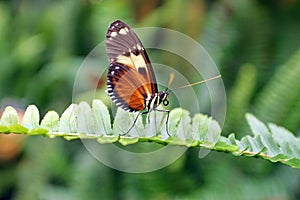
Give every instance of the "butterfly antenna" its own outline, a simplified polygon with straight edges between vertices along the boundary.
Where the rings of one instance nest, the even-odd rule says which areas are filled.
[[[216,79],[221,77],[221,75],[217,75],[217,76],[212,77],[201,81],[186,85],[173,89],[168,92],[173,92],[175,90],[184,88],[189,87],[203,83],[208,82],[208,81]]]
[[[169,90],[170,86],[172,83],[174,79],[174,73],[171,73],[169,79],[166,90],[167,92]]]

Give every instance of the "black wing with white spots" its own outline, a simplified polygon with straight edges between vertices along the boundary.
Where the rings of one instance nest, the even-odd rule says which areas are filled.
[[[154,94],[158,92],[156,80],[150,61],[144,47],[136,35],[130,27],[118,19],[117,21],[113,22],[108,29],[106,36],[106,48],[110,63],[108,74],[107,86],[108,86],[107,92],[116,105],[128,111],[137,111],[145,109],[146,101],[150,99]]]

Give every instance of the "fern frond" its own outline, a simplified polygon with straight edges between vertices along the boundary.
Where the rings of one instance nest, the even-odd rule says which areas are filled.
[[[91,108],[85,101],[78,104],[71,104],[63,113],[61,117],[54,111],[50,111],[40,120],[39,112],[36,106],[32,105],[27,108],[21,121],[19,121],[19,117],[15,109],[9,106],[4,111],[0,123],[0,133],[23,133],[29,135],[43,135],[51,138],[60,136],[66,139],[96,139],[100,143],[110,143],[118,141],[124,145],[135,143],[139,141],[154,141],[165,144],[169,143],[190,146],[203,146],[212,148],[220,136],[221,129],[218,123],[210,117],[201,114],[197,114],[191,119],[188,111],[178,108],[171,111],[169,121],[169,129],[172,137],[168,137],[166,130],[166,114],[159,112],[150,112],[150,123],[143,124],[141,116],[138,119],[134,127],[126,136],[122,136],[131,126],[136,117],[136,113],[130,113],[118,108],[113,125],[111,124],[109,111],[102,101],[98,100],[94,100]]]
[[[120,135],[128,130],[135,118],[136,114],[127,112],[120,109],[117,111],[114,123],[111,125],[109,112],[106,106],[99,100],[94,100],[91,108],[86,102],[70,105],[60,117],[56,112],[50,111],[40,120],[39,112],[36,106],[32,105],[27,108],[21,121],[15,109],[11,107],[7,107],[4,111],[0,121],[0,133],[15,133],[31,135],[41,135],[52,138],[57,137],[63,137],[68,140],[73,139],[95,139],[100,143],[111,143],[118,142],[123,145],[133,144],[139,142],[154,142],[165,145],[169,144],[176,145],[183,145],[189,147],[200,147],[212,150],[227,152],[237,156],[257,156],[275,162],[280,162],[296,168],[300,168],[300,138],[296,138],[292,133],[285,129],[274,124],[268,124],[268,127],[249,113],[246,117],[249,125],[254,136],[247,135],[238,141],[232,133],[228,138],[221,136],[221,129],[218,123],[210,117],[198,113],[191,119],[189,112],[180,108],[173,109],[170,113],[169,124],[169,132],[172,137],[168,137],[166,131],[164,114],[159,112],[151,112],[150,119],[150,123],[143,124],[142,118],[138,119],[133,129],[125,136]]]
[[[295,105],[292,105],[289,114],[285,120],[284,119],[284,124],[285,126],[290,128],[290,130],[296,131],[300,131],[300,101],[296,102],[295,101]],[[300,94],[299,97],[298,99],[300,99]]]
[[[235,45],[237,41],[239,36],[236,30],[234,22],[234,16],[230,15],[230,7],[227,11],[227,5],[223,5],[226,4],[222,2],[219,4],[214,4],[211,11],[207,15],[205,20],[203,32],[201,34],[200,38],[200,42],[205,48],[212,57],[215,62],[216,62],[217,66],[222,66],[221,63],[227,55],[226,55],[230,48]]]
[[[256,100],[254,109],[256,114],[265,121],[271,121],[275,123],[282,121],[288,117],[290,112],[293,112],[294,106],[299,101],[300,93],[300,81],[299,77],[300,71],[300,49],[290,60],[279,68],[269,83],[265,87],[261,92]]]
[[[224,129],[223,129],[225,133],[235,132],[242,134],[242,131],[244,131],[246,126],[246,122],[244,118],[245,113],[249,108],[250,100],[253,94],[256,84],[257,75],[255,66],[250,64],[244,64],[241,68],[238,74],[237,79],[234,84],[228,96],[228,104],[226,120]]]
[[[231,153],[234,155],[239,156],[243,155],[248,156],[256,156],[268,160],[272,162],[281,162],[292,167],[296,168],[300,168],[300,138],[295,137],[294,134],[285,129],[274,124],[270,123],[267,126],[251,114],[247,114],[246,116],[248,124],[254,136],[246,136],[239,140],[236,139],[234,134],[230,134],[228,138],[221,136],[219,141],[214,148],[215,150],[226,151]]]

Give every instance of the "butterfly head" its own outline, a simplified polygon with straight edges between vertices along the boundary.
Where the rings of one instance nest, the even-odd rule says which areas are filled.
[[[167,98],[169,94],[169,92],[167,91],[161,91],[160,93],[159,91],[158,97],[159,95],[160,102],[162,102],[164,106],[166,106],[170,103],[169,102]]]

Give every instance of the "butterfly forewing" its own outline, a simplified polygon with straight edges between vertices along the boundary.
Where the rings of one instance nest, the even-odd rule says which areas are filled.
[[[146,100],[151,98],[154,94],[158,92],[155,76],[151,64],[144,47],[136,35],[130,27],[121,21],[117,20],[111,24],[107,32],[106,39],[106,48],[110,63],[110,66],[108,72],[108,89],[107,91],[109,95],[116,104],[126,110],[131,111],[138,111],[146,109]]]

